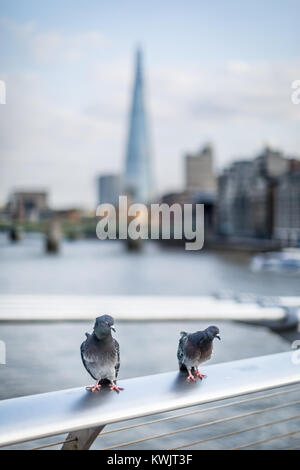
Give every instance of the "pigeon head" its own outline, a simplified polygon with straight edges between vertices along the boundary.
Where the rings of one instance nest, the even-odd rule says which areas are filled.
[[[221,339],[219,335],[219,328],[216,326],[210,326],[205,330],[208,336],[211,341],[215,338],[218,338],[220,341]]]
[[[94,332],[96,336],[98,339],[102,339],[111,334],[111,330],[115,331],[114,327],[113,329],[114,320],[111,316],[107,315],[103,315],[101,316],[96,318],[95,324],[94,327]]]

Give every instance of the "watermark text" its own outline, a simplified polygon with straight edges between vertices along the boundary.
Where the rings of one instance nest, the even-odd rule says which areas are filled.
[[[294,90],[291,95],[291,100],[293,104],[298,105],[300,104],[300,80],[296,80],[292,82],[291,86]]]
[[[0,340],[0,366],[2,363],[2,365],[6,364],[6,345],[4,341]]]
[[[109,239],[117,239],[124,240],[128,239],[135,240],[141,239],[144,240],[148,239],[155,240],[161,239],[166,240],[174,239],[177,240],[189,240],[185,242],[185,249],[189,251],[202,250],[204,243],[204,204],[183,204],[175,203],[170,206],[164,203],[160,204],[151,204],[149,207],[144,204],[136,203],[129,205],[127,196],[119,196],[119,204],[117,208],[111,204],[100,204],[97,208],[96,213],[101,219],[97,224],[96,231],[97,237],[102,240]]]
[[[4,81],[2,80],[0,80],[0,104],[6,104],[6,85]]]

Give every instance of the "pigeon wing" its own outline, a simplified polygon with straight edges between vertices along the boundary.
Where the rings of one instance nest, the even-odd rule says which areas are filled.
[[[114,345],[117,355],[117,361],[115,367],[115,378],[117,378],[119,372],[120,364],[120,349],[119,344],[116,339],[113,339]]]
[[[88,355],[87,346],[88,339],[82,343],[80,348],[81,356],[82,361],[84,366],[87,371],[92,377],[94,380],[98,380],[93,374],[89,366],[90,365],[94,363],[94,358],[89,353]],[[91,335],[88,336],[91,337]]]
[[[181,370],[186,370],[186,368],[183,361],[184,361],[184,347],[187,340],[188,333],[186,332],[181,332],[181,337],[179,341],[177,353],[177,357],[179,364],[180,371]]]

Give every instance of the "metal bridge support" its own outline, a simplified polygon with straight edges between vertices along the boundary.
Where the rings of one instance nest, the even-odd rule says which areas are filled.
[[[103,429],[105,425],[100,426],[93,428],[85,429],[69,433],[67,437],[65,442],[60,450],[89,450],[89,449],[99,434]]]

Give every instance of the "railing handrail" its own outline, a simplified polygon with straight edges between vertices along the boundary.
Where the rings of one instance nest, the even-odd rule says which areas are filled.
[[[282,353],[205,366],[200,370],[209,376],[205,380],[194,383],[188,384],[185,376],[176,372],[172,372],[118,381],[125,390],[118,394],[105,389],[100,392],[92,393],[87,391],[83,387],[10,399],[0,401],[0,446],[9,445],[31,440],[80,430],[89,429],[121,421],[206,403],[265,390],[277,387],[294,384],[300,382],[300,364],[295,361],[295,351]]]
[[[109,296],[51,295],[16,295],[0,294],[0,321],[65,321],[88,320],[93,321],[95,317],[99,315],[99,310],[113,315],[116,321],[154,321],[163,320],[167,321],[190,320],[227,320],[250,321],[281,321],[287,316],[283,304],[278,302],[278,305],[264,306],[260,305],[254,301],[241,303],[233,299],[219,299],[212,296],[119,296],[113,295]]]

